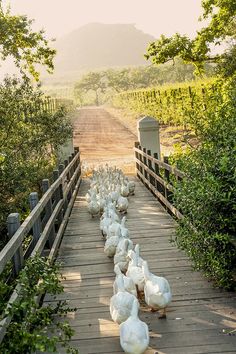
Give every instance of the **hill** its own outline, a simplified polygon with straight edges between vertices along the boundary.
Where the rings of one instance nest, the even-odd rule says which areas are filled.
[[[143,55],[145,52],[149,42],[155,40],[152,36],[144,33],[140,30],[136,29],[133,24],[108,24],[90,23],[66,35],[57,41],[55,45],[58,52],[55,62],[56,74],[61,76],[63,74],[72,72],[98,69],[110,67],[133,66],[142,65],[146,63]]]

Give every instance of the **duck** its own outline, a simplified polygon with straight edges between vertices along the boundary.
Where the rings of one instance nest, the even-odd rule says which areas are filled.
[[[135,189],[135,182],[133,181],[129,181],[128,183],[129,193],[130,195],[134,195]]]
[[[104,248],[104,252],[107,256],[111,258],[115,255],[117,246],[119,242],[120,238],[121,237],[119,228],[114,236],[111,236],[106,240]]]
[[[127,251],[126,252],[126,257],[127,259],[128,253],[129,250],[133,250],[134,247],[133,242],[131,239],[122,237],[122,234],[119,242],[117,246],[117,250],[116,251],[117,253],[123,251],[125,247]],[[125,243],[129,244],[128,245],[126,248]]]
[[[129,207],[128,199],[126,197],[120,196],[119,197],[117,201],[117,209],[122,213],[127,213],[128,205]]]
[[[91,200],[89,204],[88,205],[88,211],[91,215],[93,217],[99,214],[100,210],[100,208],[95,195],[92,195],[91,198]]]
[[[129,193],[129,190],[128,185],[127,185],[123,183],[121,186],[120,192],[121,196],[126,197],[128,197]]]
[[[118,291],[117,278],[120,274],[123,278],[124,286],[125,291],[126,291],[132,294],[136,297],[137,297],[137,292],[136,287],[132,279],[123,274],[122,273],[120,268],[118,264],[117,263],[114,267],[114,271],[116,275],[116,278],[113,284],[113,292],[115,295]]]
[[[115,265],[118,264],[121,271],[124,273],[127,271],[128,265],[127,255],[129,243],[129,241],[128,239],[124,239],[121,247],[121,244],[120,246],[121,241],[119,241],[117,246],[115,255],[114,256],[114,263]]]
[[[125,353],[132,354],[143,354],[149,345],[149,332],[147,324],[139,319],[138,314],[139,307],[137,301],[134,301],[132,308],[131,313],[128,319],[119,325],[120,339],[120,344]]]
[[[107,238],[114,236],[117,234],[118,230],[120,231],[120,224],[116,219],[114,214],[111,214],[111,222],[108,228],[107,234]]]
[[[108,232],[108,229],[112,222],[112,220],[109,216],[108,210],[109,209],[105,208],[104,215],[104,217],[101,217],[100,224],[100,230],[102,234],[103,237],[107,237],[106,236]]]
[[[150,308],[151,306],[151,311],[157,311],[163,308],[163,312],[159,318],[166,318],[166,308],[170,303],[172,299],[172,295],[169,283],[167,279],[166,278],[157,276],[150,272],[149,273],[148,265],[146,261],[144,261],[142,267],[144,275],[145,281],[144,289],[145,301]]]
[[[118,290],[116,294],[111,297],[110,302],[110,312],[112,320],[117,323],[120,324],[128,319],[130,316],[134,301],[135,302],[137,302],[137,298],[132,294],[126,291],[125,291],[123,278],[122,275],[118,275],[116,281],[117,279],[117,284]],[[139,303],[137,304],[138,308],[139,308]]]
[[[136,244],[134,248],[134,252],[136,253],[137,261],[139,267],[142,267],[143,261],[144,261],[142,257],[140,257],[140,248],[139,244]]]
[[[131,237],[130,236],[130,234],[128,228],[127,229],[125,225],[126,221],[126,216],[123,216],[122,220],[121,221],[120,227],[121,229],[121,233],[122,237],[127,238]]]
[[[138,297],[141,297],[141,293],[144,289],[145,281],[143,270],[140,266],[138,266],[137,257],[136,253],[132,250],[129,250],[128,253],[127,257],[129,261],[128,268],[126,274],[126,276],[130,277],[133,280],[135,284],[137,289]]]

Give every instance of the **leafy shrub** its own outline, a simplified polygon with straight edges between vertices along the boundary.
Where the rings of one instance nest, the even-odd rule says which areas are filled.
[[[68,343],[73,334],[73,331],[67,322],[55,322],[55,318],[62,316],[68,312],[76,311],[76,309],[69,308],[66,302],[59,301],[55,306],[49,304],[42,306],[37,302],[37,296],[42,295],[46,293],[54,295],[59,294],[63,292],[63,287],[59,278],[59,263],[50,264],[46,259],[36,256],[27,260],[25,267],[20,273],[19,277],[16,284],[21,287],[19,300],[6,310],[2,312],[2,317],[9,314],[13,316],[4,338],[0,346],[1,353],[8,354],[25,354],[37,351],[44,352],[56,352],[59,341],[62,346],[67,347],[67,353],[77,354],[78,350],[71,347]],[[0,282],[0,309],[6,308],[6,289],[7,285]]]
[[[202,269],[215,280],[218,285],[230,288],[234,286],[233,272],[236,262],[236,250],[230,240],[235,237],[236,231],[236,145],[235,141],[236,131],[236,109],[235,102],[236,98],[235,81],[233,78],[224,84],[220,83],[222,89],[220,93],[221,97],[217,106],[212,105],[208,111],[203,113],[203,119],[196,123],[196,130],[201,143],[196,149],[190,149],[189,152],[175,158],[179,168],[186,172],[187,178],[177,185],[175,196],[175,204],[185,216],[185,221],[180,224],[177,235],[178,244],[183,247],[194,261],[197,267]]]
[[[71,127],[70,122],[66,119],[64,110],[60,109],[54,114],[49,113],[46,109],[42,109],[44,98],[42,92],[34,88],[27,79],[22,80],[6,78],[0,86],[0,181],[1,188],[0,201],[0,232],[4,230],[7,215],[14,210],[24,216],[28,211],[28,205],[27,200],[29,192],[33,190],[39,190],[39,183],[52,169],[55,163],[57,145],[63,144],[71,133]]]

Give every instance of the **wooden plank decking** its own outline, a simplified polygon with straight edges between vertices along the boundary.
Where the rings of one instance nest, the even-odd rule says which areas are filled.
[[[223,329],[231,329],[236,328],[236,295],[216,289],[198,272],[192,270],[191,265],[184,253],[176,248],[173,242],[175,227],[173,219],[167,214],[148,190],[136,179],[136,195],[129,197],[130,204],[127,216],[127,223],[133,241],[140,244],[141,256],[148,261],[151,272],[165,276],[169,280],[173,294],[173,301],[169,309],[167,319],[161,320],[157,318],[157,313],[150,313],[146,307],[141,306],[140,318],[148,324],[150,332],[150,349],[146,350],[146,354],[156,353],[161,354],[228,353],[236,353],[236,336],[224,334]],[[114,280],[113,261],[106,257],[103,252],[104,242],[99,231],[99,218],[92,219],[87,211],[87,205],[84,197],[88,188],[88,181],[83,181],[70,218],[62,243],[58,259],[64,262],[62,273],[67,277],[64,282],[65,294],[57,299],[67,299],[72,307],[77,306],[78,310],[74,316],[69,316],[69,321],[75,330],[72,345],[79,348],[81,354],[103,354],[122,353],[119,343],[119,337],[118,326],[111,320],[109,310],[109,299],[113,295],[112,286]]]

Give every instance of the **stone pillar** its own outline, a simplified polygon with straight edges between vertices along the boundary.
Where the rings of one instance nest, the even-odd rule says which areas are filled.
[[[151,117],[147,116],[145,116],[139,120],[137,124],[138,128],[138,137],[140,145],[148,150],[151,150],[152,156],[155,153],[159,154],[158,155],[159,160],[161,156],[160,153],[160,149],[159,128],[159,122],[155,119]]]

